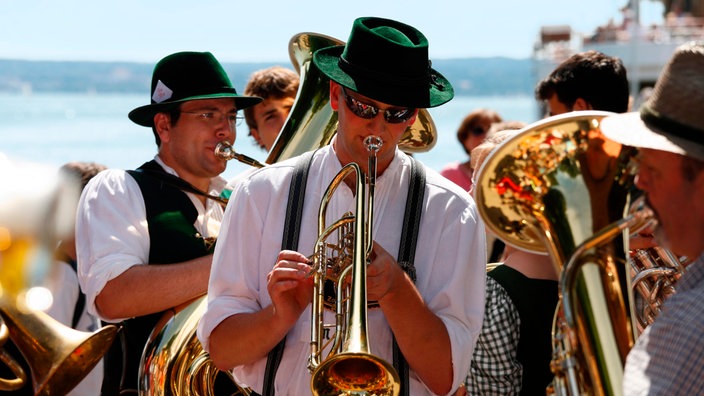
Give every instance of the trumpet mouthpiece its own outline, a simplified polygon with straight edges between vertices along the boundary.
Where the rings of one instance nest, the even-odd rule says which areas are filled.
[[[375,151],[375,152],[379,150],[383,144],[383,140],[379,137],[374,135],[369,135],[371,136],[366,137],[364,141],[364,142],[367,147],[368,151]]]
[[[221,141],[215,146],[214,152],[215,156],[224,159],[229,160],[233,158],[235,153],[231,143],[227,141]]]

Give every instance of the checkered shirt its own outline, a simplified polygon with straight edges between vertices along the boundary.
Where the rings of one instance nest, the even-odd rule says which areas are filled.
[[[520,321],[519,314],[511,299],[504,289],[496,280],[487,275],[486,282],[486,297],[485,314],[482,329],[473,353],[473,358],[466,381],[466,387],[468,395],[514,395],[520,392],[522,381],[522,368],[516,357],[516,353],[520,335]]]

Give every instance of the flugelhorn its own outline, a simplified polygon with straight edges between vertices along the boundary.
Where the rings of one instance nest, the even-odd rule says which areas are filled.
[[[92,369],[100,360],[112,343],[117,331],[115,326],[106,326],[92,333],[78,331],[62,324],[34,307],[34,293],[50,271],[54,249],[57,240],[73,232],[76,205],[78,201],[79,185],[77,180],[67,180],[56,172],[31,164],[11,163],[0,155],[0,255],[0,315],[4,322],[0,331],[0,347],[9,339],[13,341],[29,366],[34,395],[64,395],[73,389]],[[0,380],[0,390],[16,390],[25,385],[26,373],[17,369],[16,361],[7,359],[7,355],[3,352],[3,357],[17,378]]]
[[[372,246],[372,232],[374,189],[376,174],[376,153],[383,142],[377,136],[369,136],[365,140],[369,154],[368,176],[365,184],[363,174],[358,164],[351,163],[342,168],[327,188],[319,207],[318,222],[319,235],[312,260],[312,272],[314,283],[311,322],[311,352],[308,362],[308,368],[312,372],[311,387],[313,394],[326,396],[348,394],[398,395],[400,388],[399,376],[393,366],[371,353],[368,345],[367,328],[366,268]],[[356,201],[355,215],[348,213],[328,227],[325,220],[328,203],[335,190],[351,173],[355,173]],[[334,336],[329,354],[322,360],[323,349],[330,343],[325,343],[322,338],[326,327],[333,327],[324,323],[326,280],[336,284],[336,319]],[[327,243],[327,237],[333,234],[338,235],[338,244]]]

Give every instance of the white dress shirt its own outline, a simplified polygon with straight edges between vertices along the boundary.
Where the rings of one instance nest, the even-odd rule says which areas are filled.
[[[427,305],[445,323],[451,343],[453,364],[453,389],[457,388],[467,373],[474,344],[482,326],[486,257],[484,229],[473,201],[468,193],[435,172],[426,168],[426,186],[415,260],[417,286]],[[258,311],[271,303],[267,288],[267,275],[275,264],[281,245],[291,174],[297,159],[293,158],[256,171],[236,185],[225,213],[221,235],[216,247],[208,291],[208,308],[199,324],[198,335],[207,351],[210,333],[222,321],[233,314]],[[383,174],[377,178],[375,193],[373,228],[374,240],[395,257],[398,252],[410,175],[410,157],[398,150],[393,161]],[[310,375],[306,367],[309,352],[310,332],[310,305],[286,337],[286,348],[278,371],[275,387],[277,395],[310,395]],[[342,166],[330,145],[319,150],[314,156],[308,177],[298,249],[303,255],[311,255],[317,235],[317,214],[323,192]],[[368,314],[370,352],[392,362],[392,333],[380,309],[369,309]],[[266,356],[255,363],[236,367],[234,373],[239,384],[261,393],[266,361]],[[355,197],[344,183],[333,196],[328,208],[327,225],[349,210],[354,213]],[[410,374],[410,395],[431,394],[411,369]]]
[[[76,234],[78,273],[81,287],[86,295],[86,306],[91,314],[100,317],[95,306],[95,299],[107,283],[133,266],[148,264],[150,241],[144,200],[138,184],[125,170],[108,169],[95,176],[84,189],[77,209]],[[208,198],[205,207],[195,194],[187,193],[198,212],[198,217],[194,225],[197,231],[204,237],[217,237],[223,215],[222,205]],[[226,182],[221,176],[212,179],[208,193],[212,195],[219,195]],[[154,158],[167,172],[177,176],[176,171],[166,166],[158,156]],[[127,318],[109,320],[116,323]]]

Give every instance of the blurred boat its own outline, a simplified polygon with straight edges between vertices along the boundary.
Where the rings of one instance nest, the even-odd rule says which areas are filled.
[[[622,16],[622,23],[616,23],[612,20],[588,34],[577,32],[569,25],[547,25],[541,27],[539,37],[533,49],[533,70],[536,83],[544,78],[560,63],[576,52],[595,50],[621,58],[627,70],[630,83],[630,91],[634,100],[633,109],[637,109],[654,85],[662,69],[678,45],[693,40],[704,40],[704,0],[628,0],[626,5],[620,9]],[[641,24],[641,1],[651,3],[659,1],[663,3],[663,10],[662,22],[645,25]]]

